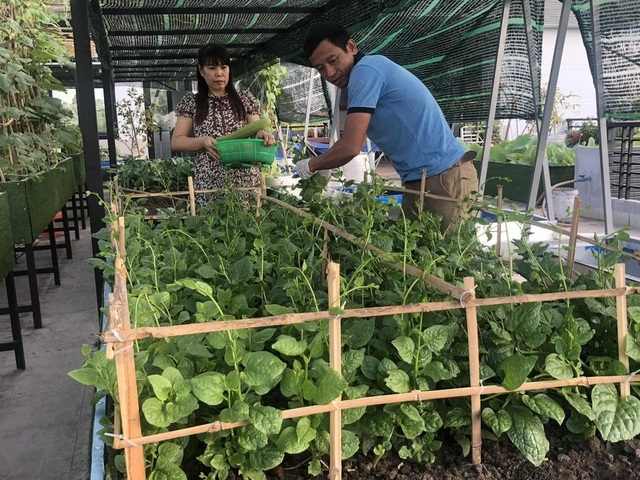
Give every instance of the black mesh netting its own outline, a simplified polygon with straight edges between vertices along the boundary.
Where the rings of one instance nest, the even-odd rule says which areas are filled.
[[[640,0],[626,0],[593,2],[597,8],[596,26],[599,24],[599,33],[596,37],[600,41],[601,60],[595,63],[595,52],[592,31],[595,17],[590,10],[590,0],[573,0],[572,9],[576,16],[580,28],[587,53],[593,77],[601,79],[604,90],[604,114],[610,118],[623,119],[640,119]]]

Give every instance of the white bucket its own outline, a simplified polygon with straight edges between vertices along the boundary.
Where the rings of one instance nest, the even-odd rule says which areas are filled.
[[[343,173],[343,177],[347,180],[352,180],[358,183],[368,180],[368,174],[365,178],[365,176],[369,169],[369,164],[367,154],[360,154],[355,157],[349,162],[347,164],[340,168]]]
[[[563,223],[570,223],[573,212],[574,201],[578,194],[579,193],[577,189],[572,187],[559,187],[552,190],[552,197],[554,209],[554,216],[557,221]]]

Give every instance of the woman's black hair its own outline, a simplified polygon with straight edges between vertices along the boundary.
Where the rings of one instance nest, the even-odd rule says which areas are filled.
[[[196,125],[203,123],[208,116],[209,103],[208,99],[209,89],[203,76],[200,74],[199,67],[204,67],[210,65],[230,65],[230,56],[226,48],[217,44],[209,44],[200,48],[198,55],[198,66],[196,70],[197,79],[196,110],[194,121]],[[233,78],[231,70],[229,70],[229,80],[225,89],[229,97],[230,104],[233,111],[238,119],[246,120],[247,114],[246,109],[234,85]]]
[[[347,52],[347,44],[351,37],[346,29],[342,26],[338,24],[330,22],[320,22],[314,24],[309,30],[303,44],[303,51],[306,58],[308,59],[316,48],[323,40],[327,40],[338,47]]]

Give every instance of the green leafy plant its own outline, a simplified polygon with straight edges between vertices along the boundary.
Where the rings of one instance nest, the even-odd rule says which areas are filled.
[[[134,158],[138,158],[142,157],[142,149],[144,144],[149,141],[149,134],[158,131],[159,128],[155,120],[157,113],[154,105],[145,105],[144,95],[138,93],[136,89],[132,87],[127,90],[127,96],[116,103],[116,108],[118,116],[123,119],[123,123],[119,125],[119,137],[127,141],[125,144]]]
[[[474,275],[478,298],[611,287],[613,266],[620,257],[615,250],[596,249],[601,268],[568,279],[564,264],[546,250],[546,245],[515,241],[515,252],[505,260],[477,239],[475,221],[462,222],[442,235],[438,217],[426,213],[420,223],[390,222],[388,208],[378,198],[388,186],[375,175],[372,184],[357,185],[352,196],[338,204],[320,193],[322,176],[316,175],[300,205],[317,217],[355,235],[355,242],[333,237],[325,250],[322,227],[272,203],[262,204],[259,217],[244,209],[232,194],[210,204],[205,215],[154,222],[135,216],[126,217],[126,265],[132,327],[164,326],[326,310],[329,304],[322,272],[328,258],[341,264],[341,309],[397,305],[443,300],[448,297],[403,270],[389,268],[389,263],[408,265],[456,284]],[[327,415],[285,420],[279,410],[329,403],[339,395],[350,398],[469,386],[468,343],[464,311],[454,310],[345,319],[342,326],[342,374],[329,368],[327,323],[319,322],[168,338],[148,338],[135,342],[135,355],[144,435],[215,421],[249,423],[238,429],[202,435],[195,439],[144,446],[150,475],[167,474],[167,450],[180,460],[170,467],[177,478],[224,478],[265,479],[264,471],[277,467],[286,457],[305,453],[310,474],[319,475],[330,446]],[[639,391],[623,401],[614,387],[575,387],[526,393],[515,390],[527,381],[625,373],[617,355],[615,298],[500,305],[478,309],[482,385],[503,385],[510,393],[483,397],[482,413],[487,441],[506,436],[530,462],[539,466],[550,449],[545,430],[551,421],[564,427],[575,439],[598,435],[613,442],[640,434]],[[467,398],[350,409],[343,412],[343,459],[362,451],[376,461],[393,450],[402,458],[432,462],[445,434],[456,439],[464,456],[470,451],[470,406]],[[99,355],[85,350],[86,364],[71,376],[109,393],[115,391]],[[640,299],[628,297],[631,322],[627,351],[635,363],[640,356]],[[90,261],[112,282],[112,249],[107,228],[97,234],[102,257]],[[503,221],[525,222],[528,217],[518,213],[497,212]],[[624,233],[606,239],[608,246],[624,242]],[[374,244],[386,254],[379,256],[362,246]],[[527,281],[513,281],[516,271]]]
[[[587,120],[581,124],[579,128],[568,131],[566,135],[565,143],[568,147],[572,147],[576,145],[587,146],[593,147],[599,144],[599,129],[597,124],[590,120]]]
[[[60,100],[47,95],[50,90],[65,91],[64,87],[51,73],[46,63],[56,61],[64,65],[70,65],[68,55],[63,45],[62,35],[45,2],[41,0],[24,1],[8,0],[0,4],[0,83],[0,121],[2,128],[0,139],[0,181],[8,181],[37,176],[56,165],[64,156],[60,149],[75,143],[73,136],[61,126],[63,120],[72,114],[62,106]]]

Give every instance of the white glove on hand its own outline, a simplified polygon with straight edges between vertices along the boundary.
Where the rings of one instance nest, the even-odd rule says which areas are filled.
[[[331,176],[331,170],[329,169],[312,172],[309,169],[309,165],[310,159],[305,159],[298,161],[295,165],[295,169],[300,179],[305,180],[312,177],[316,172],[326,179],[329,179]]]
[[[311,172],[309,169],[309,164],[310,160],[309,158],[303,159],[299,161],[295,164],[295,169],[297,174],[301,180],[305,180],[310,178],[316,172]]]

